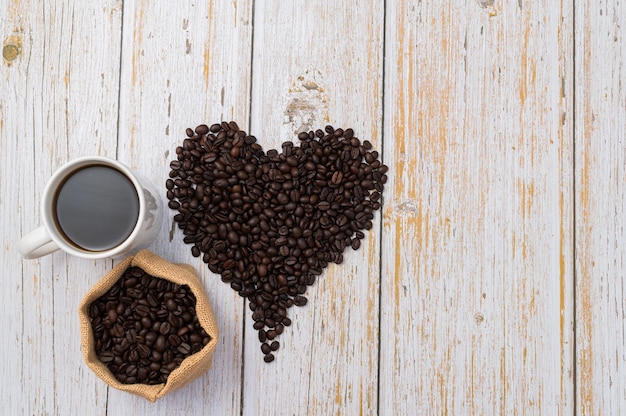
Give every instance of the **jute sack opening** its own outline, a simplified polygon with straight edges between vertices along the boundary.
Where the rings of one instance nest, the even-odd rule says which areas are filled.
[[[144,249],[134,256],[126,258],[101,279],[84,297],[79,307],[82,352],[87,365],[94,373],[112,387],[141,396],[153,402],[171,392],[185,385],[205,372],[210,368],[212,361],[212,355],[217,343],[219,333],[214,314],[207,295],[192,266],[181,264],[173,264]],[[118,381],[106,366],[96,355],[94,338],[89,315],[89,308],[92,303],[108,291],[123,274],[126,269],[137,266],[149,274],[182,285],[188,285],[196,298],[196,312],[200,325],[211,338],[210,342],[199,351],[183,360],[179,367],[172,371],[169,375],[166,383],[157,385],[135,384],[123,384]]]

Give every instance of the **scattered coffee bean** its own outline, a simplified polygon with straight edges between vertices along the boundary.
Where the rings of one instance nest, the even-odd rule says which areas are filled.
[[[303,296],[299,295],[297,296],[295,296],[293,301],[296,306],[303,306],[307,304],[307,298]]]
[[[200,324],[195,311],[196,299],[187,285],[180,285],[149,275],[139,268],[131,267],[125,271],[121,278],[103,295],[90,305],[89,311],[96,349],[96,355],[109,369],[118,381],[125,384],[160,384],[166,382],[169,374],[188,356],[198,351],[211,340]],[[184,330],[184,334],[176,335]]]
[[[192,255],[200,258],[241,296],[247,298],[266,362],[271,362],[280,344],[274,340],[292,322],[287,316],[287,308],[307,305],[306,290],[330,263],[342,264],[344,250],[348,247],[359,250],[365,230],[373,228],[374,211],[381,208],[388,168],[378,160],[379,156],[369,141],[359,141],[352,129],[332,128],[298,133],[299,146],[290,141],[283,143],[281,153],[274,149],[264,152],[254,136],[248,135],[233,122],[223,122],[210,125],[202,124],[186,131],[187,137],[177,149],[165,186],[170,208],[177,211],[174,219],[184,235],[183,241],[191,246]],[[182,337],[186,328],[171,328],[170,333]],[[173,314],[177,307],[166,303],[165,309]]]

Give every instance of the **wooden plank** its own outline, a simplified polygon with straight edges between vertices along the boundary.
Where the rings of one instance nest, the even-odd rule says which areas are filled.
[[[251,23],[252,1],[233,2],[208,0],[170,6],[166,3],[126,2],[124,12],[121,84],[120,127],[118,159],[140,172],[162,190],[165,202],[165,181],[168,176],[170,161],[176,158],[175,149],[185,138],[185,129],[203,123],[218,122],[225,119],[247,120],[249,107],[251,43],[252,29]],[[217,317],[221,337],[213,357],[213,367],[199,379],[160,400],[157,407],[143,399],[111,390],[108,409],[111,414],[240,414],[243,341],[243,301],[197,258],[192,257],[189,247],[182,242],[183,235],[173,224],[174,212],[165,207],[162,231],[150,249],[167,260],[192,264],[203,280]]]
[[[387,414],[569,414],[573,411],[572,228],[572,84],[571,61],[572,5],[553,3],[471,1],[467,2],[388,2],[386,33],[384,160],[391,168],[389,188],[384,207],[382,259],[380,407]]]
[[[281,141],[296,140],[297,132],[321,128],[328,124],[345,128],[352,127],[361,140],[370,139],[376,148],[381,148],[383,4],[379,2],[292,2],[266,1],[255,3],[252,108],[251,130],[266,150],[281,149]],[[279,338],[281,345],[272,364],[264,363],[256,331],[252,327],[250,312],[246,309],[245,369],[243,413],[248,415],[269,414],[375,414],[377,410],[379,256],[379,233],[380,215],[376,213],[374,231],[368,232],[360,251],[345,250],[343,265],[330,265],[307,292],[309,301],[306,307],[289,309],[288,314],[293,323]]]
[[[626,179],[625,122],[626,118],[625,91],[622,84],[625,73],[623,66],[626,51],[623,38],[626,34],[623,24],[626,20],[626,5],[613,1],[601,1],[587,4],[583,2],[576,10],[576,266],[577,412],[582,415],[601,414],[622,414],[626,412],[626,329],[624,321],[626,290],[623,282],[626,271],[626,219],[623,214],[626,203]]]
[[[88,371],[81,358],[77,307],[84,293],[105,271],[111,262],[86,262],[56,253],[40,260],[22,260],[14,247],[19,238],[39,225],[39,206],[42,190],[50,175],[62,164],[79,156],[97,154],[114,156],[117,133],[117,114],[119,71],[121,11],[117,0],[86,4],[60,0],[51,2],[11,1],[2,10],[0,29],[3,42],[3,59],[0,66],[0,142],[1,167],[0,184],[0,216],[2,220],[2,264],[4,289],[2,293],[2,324],[6,331],[1,343],[1,372],[5,381],[0,398],[5,414],[78,414],[89,408],[91,414],[104,414],[106,407],[106,386],[85,375]]]

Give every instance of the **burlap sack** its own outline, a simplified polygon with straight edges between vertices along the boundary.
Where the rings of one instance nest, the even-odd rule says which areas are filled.
[[[141,396],[153,402],[169,393],[183,386],[207,371],[211,365],[213,352],[217,344],[218,336],[218,329],[214,314],[203,286],[192,267],[184,264],[172,264],[145,249],[134,256],[127,258],[117,265],[94,286],[84,297],[79,307],[79,314],[81,330],[81,345],[84,358],[87,364],[92,371],[109,385],[117,389]],[[94,339],[89,314],[89,305],[108,291],[122,275],[126,269],[132,266],[136,266],[153,276],[162,278],[178,284],[185,284],[189,286],[196,298],[196,312],[199,322],[211,339],[209,343],[200,351],[186,358],[179,367],[170,373],[165,384],[152,385],[140,384],[123,384],[117,381],[110,371],[97,357],[94,346]]]

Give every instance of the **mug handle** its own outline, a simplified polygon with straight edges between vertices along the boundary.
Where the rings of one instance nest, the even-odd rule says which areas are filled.
[[[21,255],[26,259],[35,259],[51,253],[59,249],[59,247],[51,238],[44,227],[40,227],[21,238],[17,244],[17,248]]]

